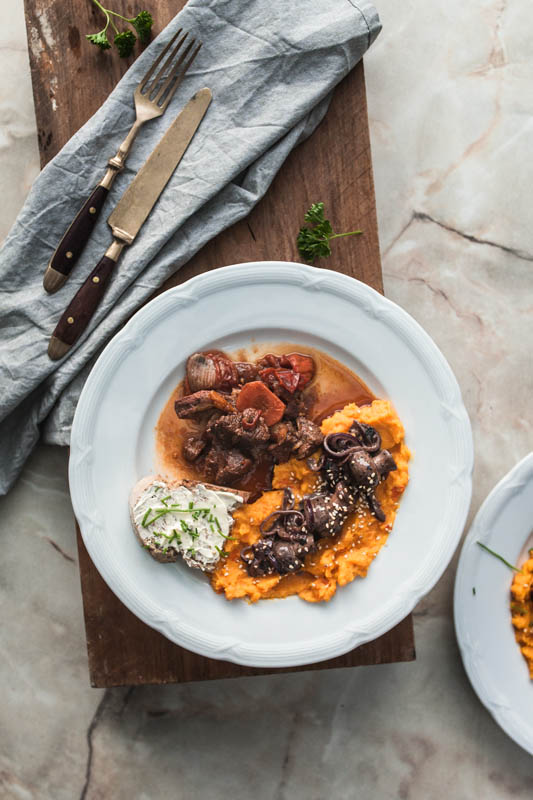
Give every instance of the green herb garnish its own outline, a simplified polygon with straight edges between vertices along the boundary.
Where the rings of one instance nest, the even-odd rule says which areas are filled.
[[[105,27],[97,33],[85,35],[87,39],[103,51],[112,48],[107,35],[109,25],[114,33],[113,42],[117,48],[120,57],[128,57],[132,53],[137,38],[132,30],[128,29],[120,31],[112,17],[122,20],[132,26],[136,32],[141,43],[147,42],[150,36],[153,19],[150,13],[144,10],[140,12],[134,17],[128,18],[110,9],[105,8],[98,0],[91,0],[104,15],[106,19]]]
[[[180,520],[180,524],[181,528],[184,533],[189,533],[190,529],[190,527],[184,520]]]
[[[477,541],[478,545],[487,552],[498,559],[502,562],[508,567],[516,572],[521,572],[521,570],[509,562],[502,556],[489,548],[481,542]]]
[[[144,44],[149,40],[153,23],[153,19],[150,13],[144,10],[139,12],[135,18],[128,20],[133,26],[136,29],[140,42]]]
[[[331,253],[330,241],[337,238],[362,234],[361,230],[335,234],[333,231],[330,221],[324,218],[324,202],[313,203],[304,216],[305,222],[309,223],[313,227],[303,226],[300,230],[297,237],[297,244],[298,250],[303,259],[310,263],[314,262],[316,259],[329,257]]]
[[[173,513],[190,513],[191,509],[185,509],[173,506],[166,506],[163,508],[153,509],[154,517],[150,520],[146,522],[147,514],[143,520],[143,526],[146,527],[155,523],[158,519],[166,514]],[[148,510],[152,513],[152,508]]]
[[[227,557],[229,554],[225,551],[221,549],[217,546],[215,544],[215,549],[217,550],[221,557]]]
[[[142,525],[143,527],[147,527],[147,523],[146,521],[152,510],[150,507],[146,512],[144,516],[142,521]]]

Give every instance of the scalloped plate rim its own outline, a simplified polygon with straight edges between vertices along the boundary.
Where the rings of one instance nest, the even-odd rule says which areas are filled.
[[[477,669],[468,651],[467,643],[468,633],[461,609],[461,603],[469,585],[467,559],[477,540],[483,540],[483,534],[490,526],[491,522],[498,514],[504,503],[504,493],[517,482],[533,483],[533,452],[530,452],[512,467],[494,486],[481,505],[474,519],[461,549],[454,586],[454,621],[456,636],[464,667],[470,682],[479,699],[496,722],[507,735],[533,756],[533,722],[526,736],[516,720],[516,714],[513,708],[494,702],[493,697],[499,688],[488,685]]]
[[[362,282],[338,272],[312,267],[295,262],[263,261],[230,265],[196,276],[156,297],[137,312],[106,346],[94,366],[82,390],[72,428],[69,476],[74,514],[87,522],[80,528],[84,542],[95,565],[106,582],[125,605],[145,622],[175,643],[206,657],[221,658],[243,665],[272,667],[297,666],[334,658],[382,635],[395,626],[411,612],[417,603],[437,582],[451,559],[459,541],[469,509],[472,485],[473,447],[470,423],[455,376],[444,356],[423,328],[403,309]],[[421,573],[419,583],[401,594],[401,603],[389,602],[382,612],[381,629],[372,631],[355,629],[347,625],[343,633],[324,638],[324,644],[317,653],[315,640],[306,641],[292,651],[286,647],[267,652],[262,648],[248,646],[244,643],[233,643],[228,653],[228,641],[220,637],[217,644],[198,640],[185,624],[177,631],[164,610],[150,619],[142,614],[135,597],[118,584],[111,570],[92,546],[89,525],[90,515],[84,505],[79,470],[75,476],[72,467],[79,453],[88,444],[77,440],[86,432],[85,405],[95,383],[101,379],[112,360],[139,343],[142,330],[148,326],[156,312],[169,311],[177,298],[184,296],[197,298],[213,292],[232,277],[246,284],[286,280],[290,283],[326,290],[333,294],[351,295],[352,302],[358,301],[367,313],[380,311],[386,325],[400,335],[426,369],[443,406],[449,411],[463,459],[460,475],[453,479],[459,484],[460,500],[454,510],[454,533],[447,535],[444,558],[432,567],[430,576]]]

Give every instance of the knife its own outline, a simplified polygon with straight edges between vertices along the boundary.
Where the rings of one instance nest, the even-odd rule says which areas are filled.
[[[52,360],[58,360],[67,353],[88,325],[103,296],[110,277],[124,247],[132,243],[180,161],[203,118],[212,99],[211,91],[206,87],[196,93],[171,125],[125,192],[108,219],[113,236],[113,242],[76,294],[56,326],[49,343],[48,354]]]

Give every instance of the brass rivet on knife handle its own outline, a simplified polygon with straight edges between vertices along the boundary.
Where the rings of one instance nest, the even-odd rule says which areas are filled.
[[[99,184],[84,204],[67,230],[50,261],[43,278],[43,286],[48,293],[55,293],[66,281],[83,250],[90,236],[108,194],[108,188]]]
[[[103,257],[75,295],[58,323],[50,340],[48,350],[49,357],[53,360],[57,360],[65,355],[83,332],[87,326],[102,297],[109,279],[125,244],[115,239]]]

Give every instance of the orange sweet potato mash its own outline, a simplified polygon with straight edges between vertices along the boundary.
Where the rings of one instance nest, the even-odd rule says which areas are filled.
[[[533,583],[533,557],[529,557],[522,567],[522,571],[515,574],[511,588],[511,607],[512,623],[515,629],[515,638],[528,665],[530,677],[533,680],[533,599],[532,595]],[[533,555],[533,551],[530,551],[530,556]]]
[[[283,488],[290,487],[298,500],[316,489],[317,476],[304,461],[292,459],[275,467],[273,483],[274,491],[264,493],[256,502],[242,507],[234,513],[235,524],[232,530],[233,541],[228,541],[225,549],[229,556],[220,561],[211,578],[212,587],[216,592],[225,594],[227,599],[244,598],[252,603],[264,598],[281,598],[296,594],[308,602],[327,601],[335,594],[337,587],[345,585],[358,576],[365,577],[372,562],[387,539],[393,525],[400,498],[408,482],[408,465],[410,453],[404,442],[404,428],[396,413],[388,401],[378,399],[366,406],[348,405],[323,421],[321,427],[324,435],[335,432],[347,432],[355,419],[376,427],[382,438],[382,448],[390,450],[397,464],[397,471],[391,472],[383,483],[377,487],[376,494],[386,516],[385,522],[379,522],[364,503],[347,518],[340,535],[320,540],[317,551],[308,555],[303,569],[297,573],[283,576],[273,575],[256,578],[249,576],[240,558],[241,549],[260,538],[259,524],[273,511],[281,507]]]

